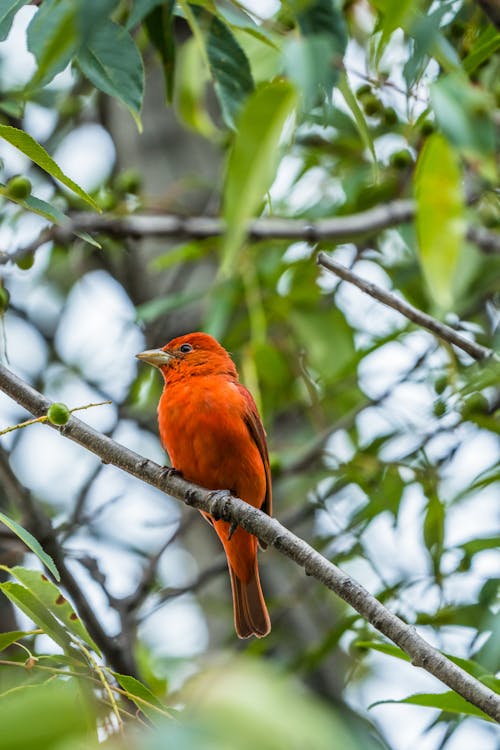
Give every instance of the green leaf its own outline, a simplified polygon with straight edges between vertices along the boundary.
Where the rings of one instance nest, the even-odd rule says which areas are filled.
[[[475,706],[471,704],[462,697],[453,691],[446,691],[448,692],[434,694],[432,693],[422,693],[412,695],[400,700],[388,700],[378,701],[372,704],[369,708],[390,703],[397,704],[407,704],[423,706],[437,709],[455,714],[463,714],[480,717],[492,721],[485,713]]]
[[[482,681],[486,684],[496,679],[494,675],[490,673],[480,664],[474,660],[457,657],[451,654],[442,652],[447,658],[468,673],[477,679]],[[357,648],[374,650],[399,659],[410,662],[411,658],[401,649],[393,644],[384,642],[360,640],[353,643]]]
[[[48,83],[67,66],[79,47],[81,39],[77,23],[78,3],[55,0],[45,0],[35,14],[28,28],[27,35],[28,50],[36,57],[38,67],[31,81],[28,85],[28,89]]]
[[[109,20],[104,20],[94,32],[88,44],[84,46],[78,55],[77,61],[84,75],[99,89],[105,93],[122,101],[130,111],[135,120],[139,130],[141,130],[140,112],[142,104],[144,89],[144,71],[142,58],[133,39],[127,30]]]
[[[4,650],[14,643],[18,641],[27,636],[32,635],[39,631],[24,631],[18,630],[16,631],[12,631],[0,633],[0,652]]]
[[[149,15],[152,11],[165,2],[165,0],[133,0],[133,7],[126,24],[126,28],[129,32],[136,26],[143,21],[144,18]],[[172,3],[168,2],[169,6]]]
[[[0,584],[0,589],[9,600],[23,611],[25,615],[35,622],[47,635],[65,651],[71,651],[71,642],[70,637],[66,631],[51,613],[32,592],[20,584],[9,581]]]
[[[65,68],[72,59],[106,19],[117,4],[118,0],[44,0],[34,16],[28,28],[27,38],[29,50],[34,54],[38,64],[36,74],[28,85],[28,89],[48,83],[54,76]]]
[[[72,635],[81,640],[100,655],[100,650],[91,637],[82,621],[77,614],[71,604],[62,593],[59,588],[38,571],[17,566],[11,569],[11,573],[36,596],[39,600],[57,619],[61,621]]]
[[[429,137],[420,154],[417,164],[415,178],[415,188],[417,207],[416,224],[419,248],[420,263],[429,289],[438,306],[447,311],[453,304],[453,281],[465,232],[464,201],[461,172],[454,151],[440,134],[434,134]]]
[[[55,750],[55,748],[97,748],[95,736],[95,718],[91,724],[89,707],[84,699],[84,692],[80,683],[74,678],[68,677],[45,680],[42,684],[37,684],[32,680],[26,681],[25,685],[3,695],[0,701],[0,750]]]
[[[30,211],[47,219],[60,226],[70,227],[73,234],[86,242],[99,249],[102,249],[101,244],[85,231],[73,229],[70,220],[55,206],[41,199],[31,195],[23,199],[17,198],[11,194],[5,185],[0,182],[0,195]]]
[[[0,41],[4,41],[8,35],[17,11],[29,1],[27,0],[0,0]]]
[[[79,196],[96,210],[100,211],[99,207],[87,192],[85,191],[70,178],[64,174],[58,165],[40,144],[24,131],[8,125],[0,125],[0,137],[8,142],[23,153],[33,162]]]
[[[209,78],[197,41],[194,37],[187,40],[180,49],[176,65],[176,85],[174,94],[174,105],[178,116],[189,128],[207,138],[213,138],[217,130],[206,109],[204,100],[206,84]]]
[[[161,701],[152,693],[150,689],[134,677],[118,673],[113,671],[112,673],[122,688],[126,691],[128,696],[145,715],[151,720],[157,722],[161,716],[170,716],[169,711]]]
[[[297,15],[297,20],[301,33],[300,37],[290,39],[286,44],[284,50],[285,67],[289,75],[304,96],[303,107],[306,112],[329,96],[338,79],[347,43],[346,27],[343,14],[339,4],[330,0],[314,0],[303,5],[299,5],[300,11]]]
[[[175,4],[174,0],[166,0],[160,7],[156,7],[149,13],[145,19],[144,24],[151,42],[157,51],[161,60],[165,82],[166,100],[170,103],[173,97],[176,50],[174,38],[173,21],[173,11]]]
[[[207,254],[213,246],[214,242],[212,237],[206,240],[197,240],[183,244],[179,246],[170,248],[164,253],[154,258],[150,264],[150,268],[155,271],[164,270],[180,263],[186,263],[191,262]]]
[[[381,642],[360,640],[355,642],[354,644],[357,648],[374,650],[399,659],[410,662],[411,658],[401,649],[397,646],[393,644]]]
[[[425,515],[423,532],[425,544],[430,554],[433,564],[434,574],[438,579],[440,575],[440,566],[443,550],[445,527],[445,511],[444,506],[433,489],[430,489],[429,496]]]
[[[197,300],[201,300],[210,290],[197,290],[195,291],[182,291],[170,294],[168,296],[162,295],[138,306],[136,309],[137,318],[146,323],[155,320],[161,316],[178,309]]]
[[[484,62],[490,59],[493,54],[500,48],[500,32],[492,25],[488,25],[481,33],[479,37],[474,42],[469,52],[463,61],[463,67],[468,74],[473,72]]]
[[[38,558],[59,582],[60,576],[52,557],[45,552],[35,537],[29,532],[12,519],[0,512],[0,522],[7,526],[10,530],[20,538],[24,543]]]
[[[359,106],[356,98],[350,86],[347,76],[343,75],[340,80],[338,87],[348,107],[352,114],[358,131],[364,145],[370,152],[372,156],[374,179],[378,183],[379,173],[377,159],[374,145],[372,137],[366,121],[365,115]]]
[[[249,62],[245,53],[230,30],[221,20],[212,14],[208,14],[210,17],[206,27],[206,46],[210,69],[214,82],[214,87],[220,103],[224,120],[229,127],[234,128],[236,120],[247,97],[254,90],[254,85]]]
[[[378,64],[382,55],[393,32],[398,28],[406,28],[411,18],[413,18],[415,13],[415,4],[414,0],[378,0],[377,7],[383,14],[383,20],[380,26],[381,34],[379,44],[377,45],[376,60]]]
[[[479,552],[490,549],[500,549],[500,536],[492,536],[490,537],[482,537],[471,540],[460,545],[458,548],[463,550],[468,559]]]
[[[279,147],[285,124],[296,106],[296,94],[294,88],[287,82],[279,80],[256,90],[247,100],[238,122],[238,129],[228,158],[224,191],[224,204],[223,215],[228,227],[224,243],[222,272],[227,273],[232,267],[240,245],[244,239],[248,221],[258,212],[263,200],[273,181],[278,163]]]
[[[440,78],[431,86],[430,93],[431,102],[440,128],[449,142],[462,151],[465,157],[471,159],[487,178],[495,180],[497,173],[495,165],[496,136],[493,115],[495,108],[493,96],[484,88],[472,84],[464,74],[454,73]]]

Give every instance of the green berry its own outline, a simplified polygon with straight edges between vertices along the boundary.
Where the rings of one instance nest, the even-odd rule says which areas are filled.
[[[438,376],[434,382],[434,388],[435,392],[439,395],[444,392],[448,385],[448,379],[447,375],[443,374],[443,375]]]
[[[368,84],[363,84],[358,88],[356,92],[356,96],[360,99],[362,99],[368,95],[371,95],[372,87]]]
[[[16,262],[16,264],[20,270],[29,270],[33,266],[34,262],[34,254],[35,253],[31,252],[18,259]]]
[[[408,150],[404,149],[392,154],[390,158],[390,164],[395,168],[399,170],[405,169],[413,163],[413,159],[411,154]]]
[[[126,193],[133,194],[137,193],[141,187],[141,175],[136,169],[128,169],[123,171],[116,177],[115,184],[117,191],[124,194]]]
[[[58,402],[54,402],[49,408],[47,412],[47,416],[49,421],[54,425],[61,426],[67,423],[71,415],[68,408],[65,404]]]
[[[384,123],[390,126],[395,125],[398,121],[398,117],[396,111],[393,107],[387,107],[384,111]]]
[[[32,186],[30,180],[23,176],[17,175],[10,179],[6,186],[6,190],[7,196],[20,200],[24,200],[31,194]]]
[[[435,131],[435,126],[434,124],[431,120],[427,119],[421,123],[420,127],[420,131],[422,135],[426,137],[430,135]]]
[[[363,108],[365,112],[368,116],[373,116],[379,113],[381,109],[381,103],[375,96],[371,95],[363,98],[362,105],[363,103]]]
[[[435,416],[439,418],[443,416],[446,412],[446,404],[442,399],[438,399],[434,402],[433,411]]]

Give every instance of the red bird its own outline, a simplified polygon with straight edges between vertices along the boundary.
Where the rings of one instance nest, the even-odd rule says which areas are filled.
[[[254,399],[249,392],[238,380],[237,370],[227,351],[211,336],[197,332],[175,338],[161,349],[146,351],[136,356],[161,370],[165,383],[158,409],[158,417],[160,438],[176,470],[180,471],[185,479],[212,490],[226,489],[251,505],[271,515],[272,507],[271,475],[265,433]],[[257,538],[239,527],[231,534],[231,524],[202,513],[213,526],[223,545],[227,559],[231,582],[236,632],[240,638],[267,636],[271,626],[260,583],[257,558]]]

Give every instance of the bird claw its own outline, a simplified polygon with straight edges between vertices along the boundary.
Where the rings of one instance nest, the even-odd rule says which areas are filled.
[[[182,472],[171,466],[166,466],[162,467],[161,472],[162,478],[181,477],[182,477]]]
[[[227,539],[230,541],[235,531],[237,530],[238,526],[237,522],[233,520],[230,525],[230,526]]]

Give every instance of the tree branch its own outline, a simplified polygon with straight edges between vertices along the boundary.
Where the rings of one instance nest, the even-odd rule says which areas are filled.
[[[185,216],[169,214],[133,214],[124,216],[108,215],[81,212],[72,214],[63,226],[54,226],[44,229],[36,240],[10,254],[0,251],[0,264],[17,261],[34,252],[44,243],[54,240],[66,243],[72,240],[75,231],[105,234],[118,237],[144,238],[167,237],[182,239],[204,239],[223,235],[226,230],[224,222],[218,218],[207,216]],[[302,219],[271,217],[260,217],[250,222],[247,231],[251,240],[285,239],[315,243],[321,241],[348,241],[358,239],[413,220],[416,210],[414,200],[396,200],[358,213],[310,222]],[[467,231],[467,238],[476,244],[486,253],[500,253],[500,236],[483,228],[470,226]]]
[[[96,455],[105,463],[114,465],[168,494],[217,518],[236,523],[304,568],[305,572],[336,593],[384,635],[399,646],[411,659],[413,664],[423,668],[492,718],[500,722],[500,696],[457,666],[418,635],[415,629],[390,612],[360,584],[283,526],[277,521],[225,491],[209,491],[187,482],[178,476],[167,476],[160,466],[119,444],[72,416],[66,425],[58,429],[66,437],[81,445]],[[52,402],[0,364],[0,389],[35,416],[40,416],[46,412]]]
[[[482,346],[462,335],[449,326],[424,313],[402,299],[371,282],[367,281],[353,272],[345,266],[339,263],[322,251],[317,255],[317,264],[337,275],[344,281],[348,281],[364,292],[400,313],[413,322],[435,334],[440,338],[458,347],[477,360],[482,360],[496,356],[492,350]]]

